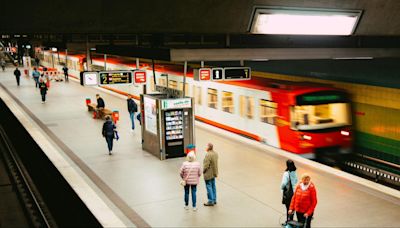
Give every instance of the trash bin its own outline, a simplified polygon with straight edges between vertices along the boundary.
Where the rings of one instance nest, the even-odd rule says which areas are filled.
[[[24,69],[25,76],[28,76],[29,74],[29,70],[28,69]]]
[[[112,115],[113,121],[116,125],[117,121],[119,121],[119,111],[117,110],[113,110]]]
[[[86,101],[86,105],[89,105],[91,103],[91,99],[90,98],[86,98],[85,103]]]

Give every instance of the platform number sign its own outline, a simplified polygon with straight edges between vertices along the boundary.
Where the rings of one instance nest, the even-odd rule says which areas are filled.
[[[222,68],[212,68],[212,79],[213,81],[220,80],[224,80],[224,69]]]
[[[251,77],[251,68],[249,67],[228,67],[224,68],[224,79],[227,80],[249,80]]]

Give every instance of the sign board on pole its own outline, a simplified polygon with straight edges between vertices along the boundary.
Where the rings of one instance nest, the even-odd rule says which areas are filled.
[[[194,80],[199,81],[209,81],[211,78],[211,69],[209,68],[201,68],[199,69],[195,69],[194,72]]]
[[[223,80],[224,78],[224,69],[222,68],[212,68],[212,80],[214,81],[219,80]]]
[[[146,77],[147,79],[146,71],[139,70],[135,70],[137,71],[134,71],[134,84],[146,84]]]
[[[99,84],[98,73],[99,72],[83,72],[83,85],[86,86],[95,86]]]
[[[224,79],[227,80],[250,80],[251,78],[251,68],[249,67],[225,67],[224,70]]]
[[[101,84],[103,85],[108,84],[131,84],[132,82],[132,71],[101,71],[99,74],[100,85]]]

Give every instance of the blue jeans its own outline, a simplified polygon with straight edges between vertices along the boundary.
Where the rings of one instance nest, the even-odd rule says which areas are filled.
[[[33,78],[35,82],[35,87],[39,87],[39,77],[35,77]]]
[[[184,196],[185,206],[188,206],[189,204],[189,187],[191,188],[192,196],[192,206],[195,207],[196,207],[196,199],[197,185],[185,185],[184,188]]]
[[[130,113],[130,118],[132,126],[132,129],[135,129],[135,122],[134,124],[135,118],[135,112],[130,112],[129,115]]]
[[[113,145],[113,140],[114,136],[105,136],[109,151],[112,151]]]
[[[216,191],[215,178],[213,178],[209,180],[205,180],[207,192],[208,203],[211,203],[216,204]]]

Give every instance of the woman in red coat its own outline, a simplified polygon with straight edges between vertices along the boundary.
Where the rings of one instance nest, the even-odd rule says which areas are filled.
[[[307,220],[307,228],[311,228],[311,221],[313,216],[314,210],[317,204],[316,189],[314,185],[310,180],[312,180],[308,174],[303,174],[300,183],[296,187],[294,195],[291,202],[289,210],[289,214],[296,212],[297,220],[303,223]]]

